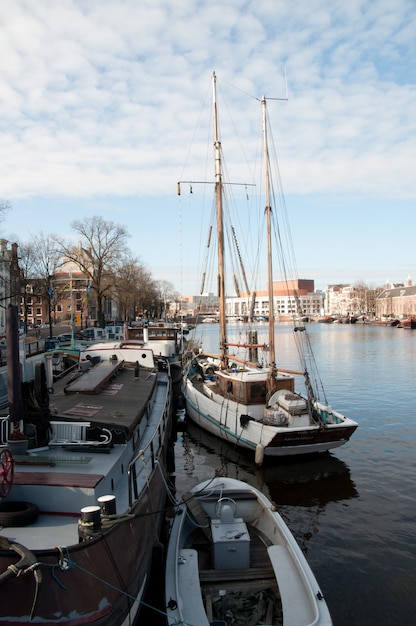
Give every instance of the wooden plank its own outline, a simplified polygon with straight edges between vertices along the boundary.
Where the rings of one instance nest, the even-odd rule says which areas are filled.
[[[200,579],[202,583],[217,582],[237,581],[266,580],[275,579],[273,568],[272,566],[267,566],[265,567],[253,567],[242,569],[235,569],[221,570],[217,569],[205,570],[200,570]]]
[[[83,373],[82,376],[77,379],[64,388],[65,394],[78,393],[96,394],[100,392],[116,374],[118,370],[124,367],[124,360],[120,361],[108,361],[99,363]]]
[[[14,474],[13,483],[18,485],[50,486],[87,488],[94,489],[102,479],[104,475],[92,474],[71,473],[59,472],[15,472]]]

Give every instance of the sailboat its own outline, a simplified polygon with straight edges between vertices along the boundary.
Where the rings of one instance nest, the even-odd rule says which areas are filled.
[[[216,219],[217,227],[219,304],[219,353],[215,355],[202,353],[190,355],[185,365],[184,390],[187,417],[204,429],[236,446],[250,450],[254,453],[258,466],[268,459],[325,452],[343,445],[348,441],[359,424],[331,408],[325,401],[321,401],[313,387],[307,370],[284,371],[276,365],[275,352],[275,336],[273,306],[273,278],[270,191],[270,167],[267,131],[266,98],[261,98],[263,151],[265,177],[267,274],[270,313],[268,317],[268,363],[261,365],[230,353],[229,348],[237,345],[228,342],[227,336],[224,240],[222,148],[219,137],[216,86],[216,74],[212,73]],[[295,375],[305,376],[306,392],[303,396],[295,390]]]

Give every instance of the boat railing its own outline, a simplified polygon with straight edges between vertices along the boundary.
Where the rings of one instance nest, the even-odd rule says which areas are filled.
[[[20,350],[21,354],[24,354],[26,358],[35,355],[40,354],[44,352],[44,340],[35,340],[28,342],[20,342]],[[0,346],[0,367],[7,365],[7,353],[6,346]]]
[[[142,490],[144,485],[150,480],[150,474],[155,470],[158,460],[161,457],[164,438],[164,434],[169,425],[169,421],[171,416],[170,379],[170,373],[165,381],[159,379],[157,394],[151,412],[161,415],[158,422],[146,444],[137,452],[128,467],[129,503],[129,507],[132,507]],[[149,424],[152,418],[150,414]]]
[[[55,421],[51,421],[52,433],[52,438],[49,444],[61,444],[67,441],[74,442],[80,441],[85,443],[86,439],[87,428],[91,426],[90,422],[75,422]]]
[[[90,427],[90,422],[80,422],[52,421],[50,422],[52,429],[52,436],[49,442],[50,445],[60,445],[68,441],[73,442],[85,442],[87,437],[87,428]],[[5,445],[8,438],[10,427],[10,420],[9,416],[0,416],[0,445]],[[23,420],[21,423],[21,430],[23,430]]]

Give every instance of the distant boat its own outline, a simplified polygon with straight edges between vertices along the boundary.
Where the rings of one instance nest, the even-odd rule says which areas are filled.
[[[168,624],[188,624],[203,626],[237,623],[287,624],[291,626],[331,626],[332,622],[324,596],[301,550],[282,518],[265,495],[245,482],[225,477],[217,477],[199,484],[183,497],[183,503],[177,506],[169,538],[165,574],[165,595]]]
[[[408,318],[400,320],[399,322],[399,326],[400,328],[411,329],[416,329],[416,318],[414,317],[408,317]]]
[[[333,316],[324,316],[326,317],[322,317],[317,320],[320,323],[333,323],[335,319]]]
[[[166,497],[165,477],[170,460],[172,385],[169,362],[165,359],[156,357],[150,348],[110,350],[95,348],[94,359],[83,361],[57,384],[52,381],[51,353],[38,356],[30,377],[23,380],[22,412],[17,411],[20,385],[19,369],[29,371],[30,363],[14,364],[15,395],[9,393],[9,416],[0,418],[0,438],[10,436],[16,429],[31,445],[27,452],[14,457],[4,439],[0,454],[0,623],[8,626],[26,623],[72,626],[91,624],[98,626],[124,626],[135,623],[148,583],[154,548],[158,543]]]
[[[400,320],[396,318],[382,318],[384,319],[377,320],[373,320],[371,321],[371,325],[387,326],[397,326],[400,324]]]
[[[184,388],[188,416],[197,424],[218,437],[255,453],[256,464],[262,464],[265,458],[310,454],[330,450],[346,443],[357,427],[357,423],[318,400],[318,390],[313,389],[310,376],[303,362],[301,370],[285,370],[276,363],[274,330],[274,315],[268,315],[268,364],[264,366],[231,353],[227,350],[231,346],[248,347],[243,344],[228,343],[225,298],[225,286],[223,192],[222,151],[218,131],[216,88],[216,78],[213,74],[215,190],[217,213],[218,271],[220,324],[219,335],[219,354],[191,354],[186,366],[187,375]],[[266,238],[269,302],[273,303],[273,281],[272,260],[269,152],[267,138],[266,99],[261,100],[263,124],[263,144],[266,204]],[[295,375],[304,375],[307,392],[306,398],[295,391]],[[296,335],[305,336],[305,331]]]
[[[55,375],[59,378],[62,374],[67,375],[67,368],[77,366],[80,361],[90,360],[94,357],[95,351],[99,349],[99,357],[103,359],[106,352],[108,358],[117,350],[132,350],[137,351],[141,348],[150,348],[155,356],[167,359],[176,375],[177,369],[181,367],[181,357],[186,340],[181,329],[173,325],[161,323],[156,323],[149,326],[145,325],[130,327],[123,325],[101,328],[86,328],[83,335],[89,339],[66,345],[50,345],[45,342],[45,349],[50,350],[52,355]],[[133,360],[134,356],[130,351],[129,358]]]
[[[202,319],[202,323],[218,323],[218,319],[214,317],[205,317]]]
[[[171,363],[180,362],[181,357],[185,341],[184,335],[190,332],[186,329],[170,323],[157,322],[149,325],[129,326],[125,328],[124,340],[135,340],[141,342],[151,348],[156,355],[166,357]]]

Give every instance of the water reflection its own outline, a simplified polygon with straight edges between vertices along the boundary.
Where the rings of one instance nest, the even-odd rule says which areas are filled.
[[[310,507],[315,506],[324,507],[331,502],[338,502],[359,496],[346,463],[330,454],[293,460],[284,459],[273,465],[257,467],[249,454],[237,449],[202,430],[189,421],[185,431],[178,434],[176,446],[176,484],[179,492],[182,485],[185,491],[202,479],[216,474],[243,480],[261,490],[278,506],[284,505]],[[201,476],[201,469],[205,475]]]
[[[291,505],[312,506],[318,505],[324,507],[331,502],[338,502],[359,496],[355,485],[351,478],[349,469],[345,462],[329,454],[294,462],[286,461],[278,466],[270,467],[265,467],[263,471],[264,481],[268,488],[272,501],[278,505],[283,504]]]

